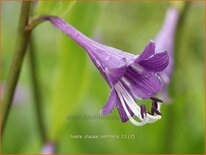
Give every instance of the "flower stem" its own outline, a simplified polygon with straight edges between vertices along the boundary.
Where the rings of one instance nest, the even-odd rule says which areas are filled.
[[[2,135],[4,130],[8,117],[9,113],[11,109],[12,100],[14,95],[15,90],[19,77],[21,68],[26,51],[28,44],[30,36],[30,31],[26,30],[26,26],[28,23],[30,10],[31,2],[29,1],[23,1],[22,4],[20,18],[19,23],[19,27],[17,37],[16,48],[15,46],[14,53],[12,63],[10,67],[8,78],[6,85],[5,94],[3,101],[3,114],[2,131]]]
[[[41,16],[35,19],[33,19],[31,20],[29,25],[27,25],[26,29],[28,30],[32,30],[37,26],[46,20],[43,18],[41,17],[43,16]]]
[[[34,99],[34,103],[36,114],[39,129],[41,136],[43,144],[44,143],[47,141],[46,130],[43,119],[42,110],[43,110],[41,104],[42,106],[42,101],[41,96],[39,91],[41,90],[39,84],[38,78],[37,75],[38,75],[37,71],[38,71],[36,63],[36,57],[35,52],[36,54],[34,43],[34,38],[33,34],[30,38],[30,42],[29,46],[30,44],[29,49],[30,49],[28,54],[29,54],[30,72],[31,76],[31,80],[33,91]]]

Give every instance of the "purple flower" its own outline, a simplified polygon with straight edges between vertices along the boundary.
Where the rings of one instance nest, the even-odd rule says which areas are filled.
[[[155,43],[151,40],[140,55],[135,55],[122,51],[118,49],[103,45],[92,40],[84,35],[73,27],[67,23],[62,19],[58,17],[45,16],[44,19],[49,20],[52,24],[63,32],[85,49],[91,59],[102,75],[108,83],[111,88],[111,93],[108,100],[106,104],[102,109],[101,114],[108,114],[112,112],[115,106],[116,106],[119,112],[122,122],[125,122],[129,120],[135,125],[139,126],[143,125],[147,123],[152,123],[161,118],[160,108],[160,104],[162,101],[154,97],[163,87],[163,83],[158,74],[166,68],[169,62],[169,58],[167,52],[165,51],[155,54]],[[152,101],[151,111],[149,113],[146,109],[145,105],[138,105],[135,100],[141,100],[143,99],[151,99]],[[135,120],[134,116],[138,117]]]
[[[168,9],[165,19],[164,23],[160,31],[155,40],[156,46],[156,53],[158,53],[158,52],[166,49],[168,53],[170,60],[170,62],[164,71],[160,73],[159,74],[162,79],[164,83],[164,86],[160,94],[161,94],[161,99],[162,97],[164,101],[171,102],[171,99],[167,92],[167,87],[170,82],[170,78],[172,74],[173,70],[173,60],[174,36],[177,24],[177,22],[179,18],[179,12],[177,8],[173,7],[172,7]]]
[[[46,143],[43,147],[41,151],[41,154],[53,154],[54,152],[54,147],[53,143],[49,142],[47,143]]]

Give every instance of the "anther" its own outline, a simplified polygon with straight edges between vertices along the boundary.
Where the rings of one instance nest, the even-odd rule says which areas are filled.
[[[154,112],[159,115],[162,115],[156,108],[152,107],[151,114],[153,110],[153,115],[154,113]]]
[[[160,102],[164,102],[162,100],[155,97],[151,97],[150,99],[154,101]]]
[[[146,109],[145,105],[140,105],[141,112],[141,116],[144,120],[144,116],[146,113]]]
[[[157,114],[160,115],[162,114],[157,110],[158,106],[158,104],[156,100],[153,100],[152,103],[151,113],[153,116],[155,112]]]

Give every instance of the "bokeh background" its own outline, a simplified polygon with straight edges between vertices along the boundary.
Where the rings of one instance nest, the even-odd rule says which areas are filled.
[[[110,93],[110,88],[89,59],[85,51],[54,27],[50,23],[46,22],[40,25],[33,31],[32,36],[34,55],[36,62],[36,70],[37,74],[41,106],[47,134],[49,141],[53,142],[57,153],[141,153],[204,153],[205,121],[205,108],[204,53],[205,33],[204,29],[205,21],[204,15],[205,11],[203,2],[192,2],[186,15],[179,42],[175,55],[177,61],[169,91],[173,100],[172,104],[166,104],[162,106],[162,119],[154,124],[149,124],[141,127],[137,127],[128,122],[123,124],[118,118],[118,113],[116,108],[110,116],[115,116],[116,119],[99,119],[95,118],[77,119],[71,119],[72,116],[98,116],[101,109],[104,105]],[[46,14],[59,15],[82,32],[97,41],[132,53],[137,54],[141,52],[150,39],[154,39],[161,27],[167,8],[172,4],[168,2],[140,2],[77,2],[71,6],[70,2],[54,2],[51,4],[44,2],[39,10],[36,11],[34,6],[34,16],[41,14]],[[41,141],[35,109],[35,102],[31,75],[32,71],[29,55],[30,50],[28,50],[21,73],[14,100],[4,135],[2,139],[2,153],[40,153],[44,144]],[[1,87],[4,89],[13,52],[16,40],[19,16],[20,12],[21,2],[16,2],[2,2],[1,36],[2,50],[2,82]],[[119,136],[119,139],[105,138],[78,139],[72,138],[72,135],[112,135]],[[123,134],[123,137],[133,135],[135,139],[121,138]],[[34,5],[38,7],[39,3]]]

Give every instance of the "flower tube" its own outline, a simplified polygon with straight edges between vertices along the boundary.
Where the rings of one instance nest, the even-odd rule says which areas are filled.
[[[163,82],[159,76],[159,75],[168,65],[169,61],[169,57],[166,50],[159,52],[155,52],[155,44],[152,40],[147,44],[143,51],[140,55],[134,55],[115,48],[104,45],[94,41],[83,34],[59,17],[45,16],[41,18],[48,20],[57,28],[72,39],[83,48],[84,48],[90,58],[98,69],[101,74],[107,82],[111,88],[111,92],[107,102],[101,111],[101,114],[108,114],[112,112],[115,106],[117,107],[122,122],[131,121],[134,125],[141,126],[147,123],[152,123],[156,121],[161,118],[160,107],[162,100],[154,97],[163,87]],[[151,99],[152,104],[151,111],[148,111],[144,105],[138,105],[138,100],[143,100],[146,99]]]
[[[177,8],[173,7],[172,7],[168,9],[163,25],[160,31],[155,39],[156,47],[156,53],[163,50],[167,50],[170,60],[170,62],[164,71],[160,73],[159,74],[162,79],[164,83],[164,86],[161,92],[159,93],[162,95],[160,95],[163,100],[169,102],[171,102],[171,98],[168,94],[167,89],[167,87],[170,82],[171,77],[172,75],[174,62],[173,58],[174,44],[174,37],[176,29],[178,18],[179,20],[179,12]]]

